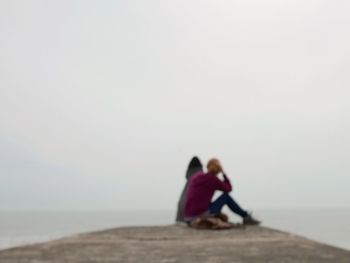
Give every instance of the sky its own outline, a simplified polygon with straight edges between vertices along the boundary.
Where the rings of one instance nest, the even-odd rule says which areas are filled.
[[[80,0],[44,1],[2,0],[0,7],[0,210],[136,210],[141,209],[174,210],[185,182],[185,170],[192,156],[197,155],[205,164],[210,157],[219,157],[234,187],[233,196],[244,208],[350,208],[350,164],[349,160],[350,140],[350,48],[350,1],[252,0],[178,0],[136,0],[102,1]]]

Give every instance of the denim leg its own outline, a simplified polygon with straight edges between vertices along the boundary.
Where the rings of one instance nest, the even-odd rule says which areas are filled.
[[[225,193],[224,193],[218,197],[215,201],[210,204],[209,210],[211,214],[219,214],[221,211],[223,206],[227,203],[228,195]]]
[[[228,193],[223,193],[222,195],[217,198],[214,202],[212,202],[209,208],[210,213],[215,214],[219,214],[221,211],[224,205],[228,205],[231,211],[241,216],[241,217],[245,217],[249,214],[241,208]]]

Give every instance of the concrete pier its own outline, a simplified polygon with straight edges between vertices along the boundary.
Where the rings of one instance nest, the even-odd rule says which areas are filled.
[[[273,263],[286,263],[293,262],[297,263],[310,262],[318,263],[327,262],[350,263],[350,251],[322,244],[291,234],[263,227],[247,227],[243,229],[237,229],[216,231],[208,230],[197,230],[182,226],[171,225],[170,226],[136,227],[125,227],[77,235],[45,243],[14,248],[0,251],[0,263],[47,263],[51,262],[60,263],[91,263],[95,262],[140,263],[154,263],[158,262],[167,263],[173,262],[184,263],[233,263],[237,262],[256,263],[268,262]]]

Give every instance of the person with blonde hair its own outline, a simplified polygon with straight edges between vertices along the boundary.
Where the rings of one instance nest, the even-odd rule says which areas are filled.
[[[253,218],[251,214],[242,209],[229,193],[232,191],[232,186],[229,179],[223,169],[219,159],[213,158],[208,161],[206,173],[202,172],[198,173],[191,177],[186,198],[184,216],[186,221],[190,222],[195,219],[200,217],[212,215],[220,215],[223,207],[227,205],[232,212],[241,216],[245,225],[257,225],[261,222]],[[212,202],[212,198],[216,189],[223,192],[216,200]],[[218,176],[221,172],[223,176],[223,180],[219,180]]]

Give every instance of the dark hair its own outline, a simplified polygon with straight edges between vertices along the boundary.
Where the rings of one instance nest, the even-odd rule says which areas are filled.
[[[203,167],[202,164],[197,156],[194,156],[191,160],[188,166],[188,169],[198,168],[202,168]]]

